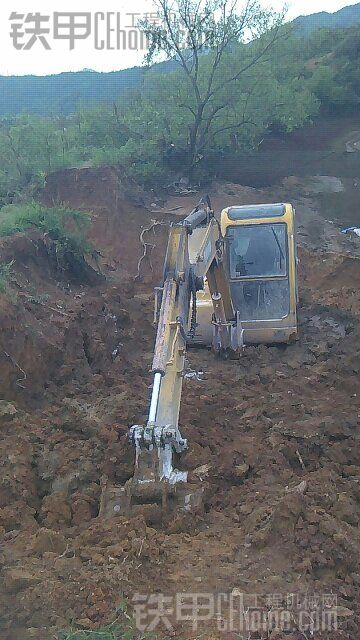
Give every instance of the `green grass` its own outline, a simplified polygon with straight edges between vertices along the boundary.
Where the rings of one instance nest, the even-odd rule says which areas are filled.
[[[146,634],[145,635],[137,630],[133,619],[127,612],[126,605],[120,604],[117,609],[115,619],[111,623],[96,630],[75,630],[63,632],[60,633],[58,640],[146,640],[153,640],[153,636]]]
[[[98,630],[94,631],[86,631],[82,630],[78,631],[74,631],[64,634],[60,635],[60,640],[119,640],[125,638],[121,627],[109,625]],[[135,635],[127,636],[128,640],[135,638]]]
[[[67,249],[74,253],[83,255],[91,250],[90,244],[86,241],[85,232],[88,226],[90,219],[90,214],[60,206],[54,207],[47,207],[35,202],[31,202],[24,204],[14,204],[3,207],[0,211],[0,237],[9,236],[32,229],[38,229],[45,233],[63,249]]]

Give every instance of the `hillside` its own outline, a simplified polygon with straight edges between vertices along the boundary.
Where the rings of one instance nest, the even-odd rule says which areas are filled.
[[[135,594],[165,594],[172,599],[176,593],[257,594],[261,612],[269,609],[275,593],[280,611],[288,609],[287,593],[303,598],[308,594],[334,594],[340,629],[324,633],[307,627],[299,635],[296,623],[284,631],[272,629],[265,635],[246,629],[246,638],[282,640],[358,640],[359,620],[359,458],[356,438],[359,409],[359,262],[352,242],[318,214],[314,198],[301,192],[293,178],[283,188],[297,209],[300,267],[299,341],[285,348],[272,346],[248,347],[239,360],[220,360],[204,348],[188,351],[189,367],[206,371],[206,380],[185,379],[180,421],[190,446],[181,464],[192,472],[208,469],[208,490],[204,513],[193,515],[174,514],[162,522],[148,521],[145,509],[136,515],[105,519],[99,515],[103,477],[121,487],[133,472],[133,453],[127,441],[127,427],[142,419],[151,383],[149,371],[154,339],[152,285],[159,282],[169,223],[180,219],[197,201],[199,194],[169,198],[157,211],[133,202],[128,184],[120,190],[118,176],[111,168],[61,171],[49,177],[42,199],[43,203],[65,202],[94,212],[90,236],[101,255],[101,269],[106,280],[91,284],[60,268],[53,259],[47,233],[20,233],[0,241],[1,261],[14,260],[10,296],[1,295],[0,342],[3,374],[0,384],[1,433],[0,460],[1,611],[0,632],[1,640],[133,640],[165,637],[162,626],[152,636],[133,632],[130,626]],[[284,195],[276,184],[262,190],[222,182],[209,191],[215,210],[233,203],[271,202]],[[167,638],[239,639],[238,628],[225,635],[220,624],[229,619],[226,608],[200,621],[195,637],[189,619],[175,620]],[[155,218],[161,225],[155,236],[150,231],[154,272],[144,268],[142,281],[134,278],[142,251],[139,235]],[[116,609],[120,626],[125,621],[127,632],[95,630],[111,620]],[[322,615],[315,601],[310,615]]]
[[[22,114],[53,115],[67,115],[74,112],[83,105],[95,104],[100,102],[110,102],[126,94],[129,90],[139,86],[145,74],[150,72],[142,66],[106,73],[85,70],[78,72],[70,72],[46,76],[0,76],[0,117],[12,116]],[[297,18],[293,23],[300,35],[308,35],[318,28],[347,28],[360,23],[360,2],[332,14],[323,12]],[[166,62],[155,65],[150,71],[173,71],[174,63]]]
[[[360,2],[343,8],[336,12],[332,13],[324,12],[320,12],[305,16],[300,16],[293,21],[294,26],[303,33],[308,34],[319,28],[347,28],[356,25],[360,23]]]
[[[89,102],[98,102],[103,99],[110,100],[131,89],[139,84],[144,70],[139,67],[108,73],[101,73],[90,71],[70,72],[46,76],[0,76],[0,115],[5,116],[27,113],[42,115],[68,114],[85,104]]]
[[[139,86],[145,74],[174,68],[173,62],[155,64],[151,70],[144,67],[135,67],[118,71],[103,73],[90,70],[85,70],[78,72],[67,72],[45,76],[30,75],[26,76],[0,76],[0,116],[13,116],[23,114],[50,115],[67,115],[86,105],[112,101],[130,90]]]

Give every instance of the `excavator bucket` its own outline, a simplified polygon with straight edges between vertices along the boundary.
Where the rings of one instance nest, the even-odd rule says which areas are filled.
[[[208,485],[204,483],[200,485],[187,483],[170,485],[166,482],[159,482],[139,484],[132,478],[123,487],[109,486],[105,480],[102,486],[102,495],[99,514],[100,517],[111,518],[118,515],[122,515],[126,517],[142,515],[148,524],[159,524],[174,513],[193,514],[203,512],[204,500]]]
[[[172,456],[175,450],[180,448],[184,450],[186,446],[186,440],[182,441],[180,446],[176,441],[176,434],[169,430],[160,437],[158,432],[147,429],[145,435],[143,427],[136,425],[130,430],[130,438],[136,449],[135,469],[133,477],[127,481],[123,487],[109,486],[107,478],[102,478],[102,491],[99,515],[106,518],[122,515],[127,516],[141,514],[149,524],[160,523],[164,518],[175,511],[179,513],[197,513],[202,510],[204,494],[207,488],[207,483],[188,483],[188,473],[172,469]]]

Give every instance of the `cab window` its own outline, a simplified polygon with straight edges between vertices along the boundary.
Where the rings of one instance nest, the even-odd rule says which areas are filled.
[[[286,224],[281,223],[273,224],[247,225],[228,227],[226,235],[228,245],[230,279],[246,278],[279,277],[287,275],[287,243]]]

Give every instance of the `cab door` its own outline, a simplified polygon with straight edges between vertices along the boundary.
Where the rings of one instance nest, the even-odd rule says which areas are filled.
[[[228,270],[234,307],[239,311],[241,321],[247,322],[268,321],[274,320],[279,321],[287,317],[290,311],[289,259],[287,226],[285,222],[235,225],[227,227],[226,234],[226,242],[228,261]]]

